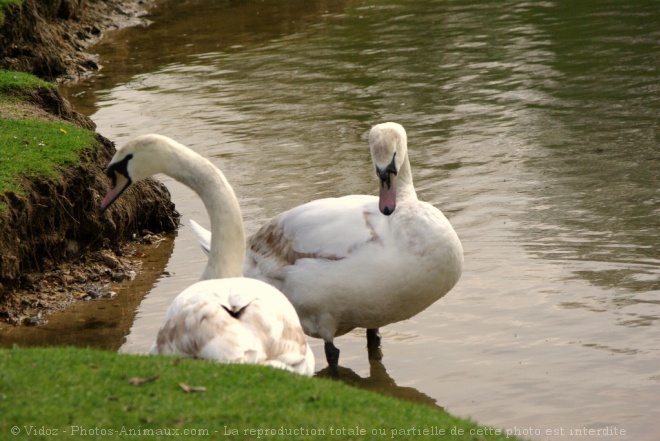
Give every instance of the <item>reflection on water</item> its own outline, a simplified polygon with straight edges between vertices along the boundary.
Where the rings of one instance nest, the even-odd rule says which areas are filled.
[[[380,360],[369,359],[369,377],[362,377],[358,374],[349,368],[339,366],[338,375],[328,366],[317,372],[315,376],[332,379],[338,379],[345,383],[358,387],[391,396],[396,398],[423,404],[443,410],[445,410],[437,404],[437,400],[429,396],[412,387],[402,387],[397,385],[395,381],[387,372],[386,368]]]
[[[103,134],[120,143],[139,133],[158,132],[172,137],[209,156],[225,173],[239,195],[248,233],[278,212],[314,198],[376,191],[365,138],[371,125],[388,119],[402,123],[408,131],[412,167],[419,196],[444,210],[464,243],[466,264],[461,282],[449,295],[413,319],[383,328],[383,377],[367,361],[363,332],[354,332],[337,340],[348,378],[385,378],[377,383],[391,392],[403,388],[486,425],[550,430],[615,426],[629,433],[621,439],[652,440],[660,428],[657,418],[660,388],[658,328],[660,315],[660,171],[658,150],[660,10],[652,1],[552,2],[409,1],[175,1],[160,0],[150,28],[122,30],[98,47],[104,70],[98,76],[65,90],[76,106],[92,116]],[[185,221],[192,217],[209,227],[202,204],[188,189],[165,179],[184,221],[167,268],[174,276],[160,281],[144,300],[122,351],[146,351],[173,296],[199,277],[204,260]],[[319,370],[325,367],[322,344],[313,340]]]
[[[141,261],[141,269],[133,281],[123,282],[112,288],[119,294],[112,299],[102,299],[75,303],[62,312],[48,315],[46,325],[30,327],[17,327],[0,323],[0,347],[53,346],[67,346],[90,347],[116,351],[120,348],[131,328],[136,316],[136,311],[143,299],[144,294],[160,283],[158,279],[162,278],[165,264],[173,249],[173,237],[165,237],[156,245],[141,245],[137,250],[145,256]]]
[[[89,80],[76,84],[65,90],[76,102],[76,110],[90,115],[95,112],[99,91],[122,84],[129,88],[140,88],[141,82],[135,75],[153,72],[169,64],[186,64],[190,57],[218,51],[235,53],[299,32],[309,32],[336,17],[345,2],[338,0],[314,1],[301,0],[265,2],[259,1],[236,1],[219,4],[206,0],[194,0],[183,2],[167,0],[154,0],[157,6],[151,18],[152,23],[146,30],[131,28],[115,31],[111,39],[106,38],[94,47],[99,55],[99,62],[103,67],[99,74]]]

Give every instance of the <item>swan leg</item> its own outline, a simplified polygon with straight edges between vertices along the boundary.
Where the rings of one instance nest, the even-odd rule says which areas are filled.
[[[333,343],[332,341],[325,341],[325,349],[326,359],[330,368],[332,369],[333,373],[338,374],[338,363],[340,351]]]
[[[368,355],[370,360],[382,360],[383,356],[381,348],[381,337],[378,328],[374,329],[367,329],[367,341]]]

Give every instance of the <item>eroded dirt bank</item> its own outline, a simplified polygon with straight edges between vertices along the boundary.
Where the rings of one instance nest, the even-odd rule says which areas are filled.
[[[103,172],[115,149],[111,141],[97,134],[94,148],[83,154],[77,165],[64,170],[61,181],[39,180],[25,180],[22,185],[27,190],[25,198],[8,192],[0,197],[10,207],[0,218],[0,320],[16,324],[38,324],[48,312],[61,308],[73,301],[111,295],[112,283],[120,282],[139,270],[139,257],[134,250],[135,242],[159,240],[158,234],[175,230],[178,224],[178,217],[166,187],[152,180],[137,183],[103,215],[97,209],[109,183]],[[141,1],[97,1],[77,0],[45,1],[27,0],[23,4],[9,9],[0,31],[0,68],[27,71],[49,80],[66,80],[84,75],[98,68],[92,56],[83,51],[106,30],[140,22],[139,13],[149,5]],[[94,131],[95,125],[90,119],[76,112],[56,90],[36,89],[20,99],[20,105],[0,105],[0,118],[64,120]]]
[[[98,70],[99,66],[94,55],[86,52],[87,48],[98,40],[105,31],[128,26],[145,25],[146,21],[143,16],[153,5],[150,0],[25,0],[19,5],[10,5],[5,12],[5,19],[0,29],[0,69],[15,70],[32,73],[44,79],[62,81],[74,80]]]

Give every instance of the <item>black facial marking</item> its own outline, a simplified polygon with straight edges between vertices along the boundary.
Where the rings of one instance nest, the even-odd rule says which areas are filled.
[[[116,173],[119,173],[128,178],[129,186],[132,182],[132,180],[128,173],[127,168],[129,160],[133,158],[133,154],[129,154],[120,161],[116,163],[110,164],[106,170],[106,174],[112,181],[112,187],[114,188],[116,185]]]
[[[105,206],[101,205],[100,212],[102,213],[113,204],[116,199],[132,184],[132,180],[128,173],[127,166],[128,166],[128,162],[133,156],[130,154],[119,162],[109,165],[106,170],[106,174],[111,180],[111,188],[106,196],[106,198],[110,195],[110,191],[115,189],[117,185],[117,174],[121,174],[127,178],[127,184],[123,186]]]
[[[376,171],[377,175],[381,181],[381,185],[387,185],[388,190],[391,186],[390,175],[397,175],[397,171],[395,163],[396,151],[391,162],[385,169],[381,169],[378,167],[376,167]]]

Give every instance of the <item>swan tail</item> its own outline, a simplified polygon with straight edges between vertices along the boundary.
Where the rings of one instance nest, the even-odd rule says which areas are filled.
[[[207,256],[210,252],[211,242],[211,232],[207,230],[200,225],[196,222],[190,218],[190,224],[191,228],[197,237],[200,245],[202,249]]]

